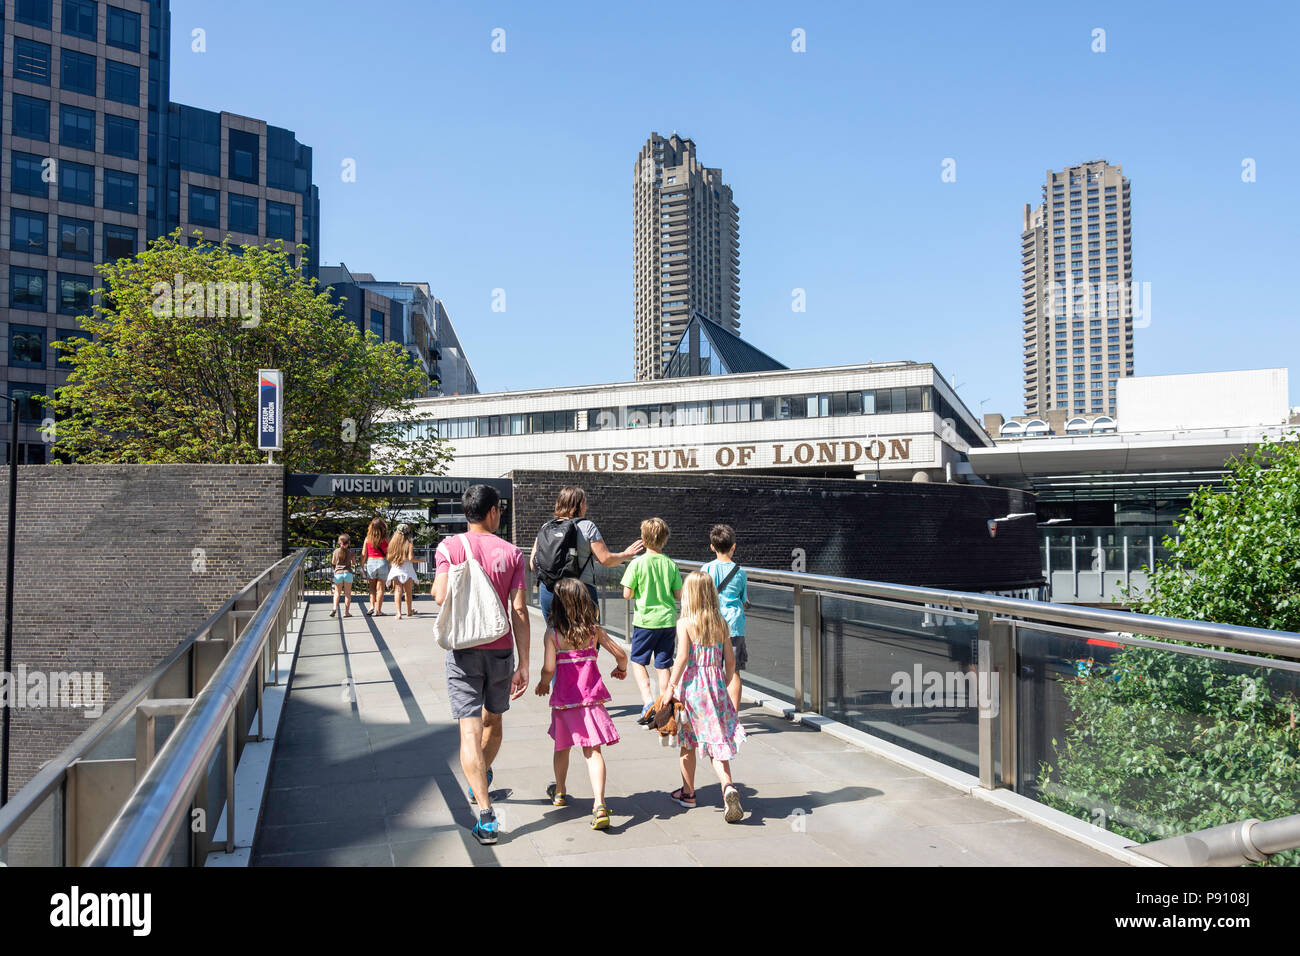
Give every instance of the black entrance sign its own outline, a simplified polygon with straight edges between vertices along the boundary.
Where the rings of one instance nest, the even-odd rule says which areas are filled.
[[[364,475],[354,474],[313,474],[291,473],[286,477],[286,494],[293,496],[337,496],[435,498],[460,499],[471,485],[484,484],[494,488],[503,499],[513,498],[513,482],[509,479],[429,476]]]

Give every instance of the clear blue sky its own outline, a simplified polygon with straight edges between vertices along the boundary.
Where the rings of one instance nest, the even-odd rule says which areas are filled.
[[[1300,405],[1300,179],[1299,4],[1093,3],[1080,13],[1041,3],[696,3],[674,17],[647,3],[448,3],[407,0],[173,0],[172,100],[266,119],[313,147],[322,214],[321,261],[395,280],[427,280],[447,306],[484,391],[632,379],[632,175],[637,152],[651,131],[693,137],[703,163],[722,168],[740,209],[742,335],[794,368],[903,358],[935,362],[972,409],[1017,414],[1022,408],[1019,236],[1023,203],[1038,203],[1045,171],[1100,157],[1121,165],[1132,183],[1134,278],[1152,286],[1152,325],[1135,333],[1137,374],[1288,366],[1293,405]],[[807,313],[790,311],[794,288],[806,289]],[[191,52],[193,28],[206,30],[206,53]],[[957,182],[941,182],[941,163],[955,158]],[[791,52],[793,29],[806,31],[806,53]],[[1257,182],[1241,181],[1244,158],[1256,160]],[[492,53],[492,30],[505,29],[506,52]],[[1106,52],[1091,52],[1094,28],[1105,29]],[[345,158],[356,160],[357,182],[341,181]],[[496,288],[506,290],[506,313],[490,311]]]

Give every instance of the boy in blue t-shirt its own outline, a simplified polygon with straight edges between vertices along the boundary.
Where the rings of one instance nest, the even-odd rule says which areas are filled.
[[[736,544],[734,531],[731,526],[719,524],[713,527],[710,534],[710,545],[717,559],[702,566],[701,571],[709,575],[718,591],[720,610],[729,627],[735,658],[735,671],[728,685],[728,696],[739,713],[741,690],[740,670],[747,667],[748,657],[745,639],[745,607],[748,602],[747,577],[744,570],[733,561]]]

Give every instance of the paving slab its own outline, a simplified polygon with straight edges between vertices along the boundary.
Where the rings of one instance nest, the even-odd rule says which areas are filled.
[[[634,682],[606,680],[621,741],[605,749],[610,830],[591,831],[592,793],[582,753],[572,752],[567,781],[569,807],[554,808],[544,794],[554,777],[549,708],[531,689],[506,713],[491,795],[503,829],[498,845],[481,848],[468,832],[475,818],[459,762],[459,732],[447,709],[444,660],[431,634],[436,605],[425,595],[414,619],[368,618],[358,602],[351,618],[329,617],[328,599],[312,598],[278,738],[253,864],[303,866],[575,866],[1118,865],[1116,860],[1015,814],[824,732],[746,703],[740,716],[750,735],[732,766],[746,813],[740,824],[725,824],[720,787],[708,761],[701,760],[696,775],[698,806],[687,811],[667,796],[679,783],[678,752],[633,722],[641,704]],[[533,610],[532,684],[540,670],[541,617]]]

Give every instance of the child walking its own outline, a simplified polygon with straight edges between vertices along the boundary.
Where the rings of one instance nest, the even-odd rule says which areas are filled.
[[[345,595],[344,613],[342,617],[351,617],[350,610],[352,599],[352,585],[354,580],[353,559],[350,536],[344,533],[339,536],[337,549],[332,553],[333,583],[333,604],[330,616],[334,617],[338,611],[340,597]]]
[[[677,636],[675,627],[677,616],[676,601],[681,596],[682,580],[677,564],[661,552],[669,536],[669,528],[662,519],[655,517],[641,522],[641,536],[646,551],[631,562],[621,581],[624,599],[636,601],[631,644],[632,669],[643,699],[643,709],[637,723],[648,726],[653,718],[655,697],[647,669],[652,661],[657,673],[660,697],[667,695],[670,686],[668,678]]]
[[[398,620],[402,619],[402,597],[406,598],[406,617],[414,616],[413,595],[415,581],[419,579],[413,563],[413,541],[410,527],[406,522],[398,525],[388,547],[386,558],[390,567],[386,583],[393,586]]]
[[[685,720],[679,723],[681,777],[684,785],[670,795],[679,805],[689,808],[697,806],[694,782],[697,750],[711,760],[722,787],[726,823],[736,823],[743,817],[739,791],[730,775],[730,765],[746,735],[728,693],[728,684],[735,670],[735,659],[728,628],[719,610],[717,592],[709,575],[693,571],[685,580],[682,613],[677,630],[677,651],[669,683],[683,704]]]
[[[386,557],[389,545],[387,522],[377,516],[370,523],[363,547],[365,562],[364,568],[368,584],[369,602],[364,612],[369,616],[383,616],[382,607],[389,567]]]
[[[739,711],[742,686],[739,672],[748,666],[748,655],[745,640],[745,608],[748,601],[746,572],[735,561],[736,541],[734,529],[729,525],[719,524],[712,528],[710,534],[710,546],[717,558],[699,569],[709,575],[717,590],[721,613],[728,626],[735,658],[735,667],[728,684],[728,692],[735,710]]]
[[[571,747],[582,747],[594,796],[592,829],[608,830],[611,815],[605,804],[606,769],[600,747],[617,743],[620,738],[604,706],[611,698],[599,673],[598,658],[600,646],[614,655],[617,664],[610,676],[620,680],[626,677],[627,655],[597,623],[598,611],[583,583],[575,577],[558,580],[552,600],[550,625],[544,636],[544,663],[535,694],[546,696],[554,676],[556,685],[551,695],[552,723],[549,731],[555,742],[554,764],[555,782],[546,790],[554,807],[567,806],[566,781]]]

